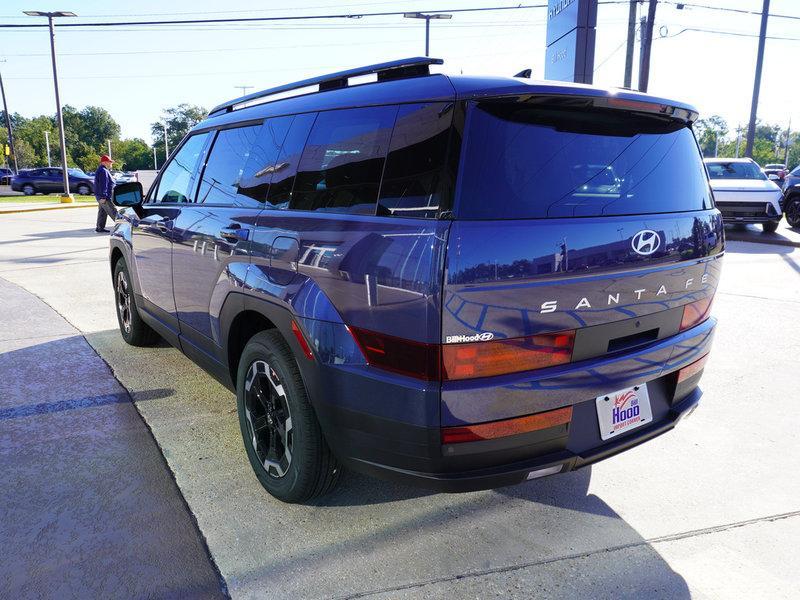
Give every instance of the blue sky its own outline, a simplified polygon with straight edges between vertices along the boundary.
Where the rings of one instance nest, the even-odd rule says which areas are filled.
[[[185,102],[209,107],[242,93],[234,86],[247,85],[259,89],[335,70],[424,53],[424,21],[390,17],[250,25],[232,24],[209,26],[128,27],[102,30],[60,29],[57,33],[62,102],[81,108],[89,103],[106,107],[122,126],[123,136],[139,136],[150,142],[149,127],[164,108]],[[698,106],[702,115],[722,114],[733,127],[748,120],[758,38],[687,31],[675,36],[686,27],[757,35],[760,17],[698,8],[679,10],[673,4],[660,3],[658,9],[649,92],[686,101]],[[207,0],[114,2],[71,0],[23,2],[5,0],[0,6],[0,23],[30,22],[22,10],[73,10],[84,21],[268,16],[404,10],[411,11],[519,4],[505,0],[410,0],[406,1],[322,0],[261,2],[229,0],[223,3]],[[444,72],[511,75],[529,66],[537,77],[543,77],[546,8],[455,15],[451,21],[432,21],[431,54],[445,59]],[[47,30],[0,30],[0,61],[10,110],[29,116],[55,112]],[[796,75],[800,40],[767,40],[758,117],[785,125],[790,117],[800,130],[800,81]],[[599,11],[594,83],[605,86],[622,86],[628,3],[600,5]],[[768,36],[800,38],[800,20],[772,18],[769,25]],[[696,3],[760,11],[762,0],[700,0]],[[798,0],[772,0],[770,13],[800,15]],[[529,4],[543,4],[547,0],[530,0]]]

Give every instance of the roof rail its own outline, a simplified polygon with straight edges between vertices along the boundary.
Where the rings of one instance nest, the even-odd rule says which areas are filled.
[[[268,89],[243,96],[216,106],[210,111],[209,116],[214,116],[220,113],[233,111],[239,105],[271,96],[316,85],[320,86],[318,91],[325,91],[347,87],[349,78],[374,74],[378,74],[378,81],[382,81],[429,74],[429,66],[433,64],[443,64],[443,59],[424,57],[413,57],[398,60],[375,64],[316,77]]]

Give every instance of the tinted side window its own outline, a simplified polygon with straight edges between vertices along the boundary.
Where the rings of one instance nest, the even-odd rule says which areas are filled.
[[[310,131],[316,117],[316,113],[295,115],[277,161],[273,167],[272,179],[267,198],[267,208],[279,208],[284,209],[288,207],[292,195],[292,191],[300,159]]]
[[[239,184],[239,194],[246,196],[261,203],[266,201],[269,187],[280,151],[294,117],[288,116],[268,119],[257,133],[255,142],[250,151],[250,155],[245,165]]]
[[[196,169],[203,153],[209,132],[192,136],[188,139],[166,167],[162,173],[156,193],[151,198],[150,202],[192,202],[191,198]]]
[[[419,105],[402,105],[399,109],[391,141],[380,191],[378,214],[411,217],[435,218],[444,192],[445,180],[444,168],[446,159],[450,126],[452,119],[453,105],[449,103],[432,103]]]
[[[232,206],[246,206],[259,207],[260,203],[247,196],[240,195],[238,189],[244,166],[247,161],[257,133],[261,125],[241,127],[219,131],[211,149],[201,180],[197,199],[197,203],[214,204]]]
[[[301,160],[290,205],[291,209],[323,211],[362,214],[375,214],[380,182],[391,133],[398,110],[398,106],[385,106],[331,111],[320,113],[312,129]]]

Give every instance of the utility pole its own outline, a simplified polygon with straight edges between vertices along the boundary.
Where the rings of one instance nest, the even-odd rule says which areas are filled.
[[[648,11],[646,22],[643,21],[641,33],[642,37],[642,46],[640,58],[640,67],[638,89],[642,92],[647,92],[649,83],[650,61],[652,41],[657,0],[649,0]]]
[[[8,141],[14,164],[14,171],[16,175],[18,171],[17,157],[14,146],[12,126],[6,100],[2,78],[0,73],[0,90],[2,93],[2,97]]]
[[[243,96],[247,95],[247,89],[253,89],[254,86],[249,86],[243,85],[239,86],[232,86],[243,91],[241,95]]]
[[[44,133],[46,144],[46,151],[47,155],[48,167],[52,166],[51,162],[50,145],[49,136],[50,132],[48,131],[44,131]]]
[[[791,117],[790,117],[786,132],[786,140],[784,156],[784,164],[787,169],[789,168],[788,160],[789,148],[790,144],[791,126]]]
[[[108,154],[109,158],[113,158],[112,154],[111,145],[111,141],[109,138],[107,141]]]
[[[162,124],[163,124],[164,132],[165,154],[165,161],[168,159],[169,155],[168,141],[167,132],[167,125],[165,120]]]
[[[157,159],[157,153],[155,145],[154,145],[153,149],[154,169],[155,170],[157,171],[158,170]]]
[[[59,130],[63,184],[64,188],[61,198],[61,203],[70,203],[75,201],[70,193],[64,129],[58,83],[58,77],[55,47],[54,17],[73,17],[78,16],[74,13],[66,11],[47,12],[39,11],[23,11],[25,15],[32,16],[47,17],[49,27],[52,65],[55,95],[57,110],[57,118]]]
[[[764,53],[770,0],[763,0],[763,4],[757,56],[756,68],[749,123],[747,134],[745,150],[745,156],[752,158],[753,147],[755,134],[757,110],[758,104],[762,71]]]
[[[629,10],[628,29],[627,40],[626,57],[624,77],[624,88],[631,88],[632,82],[632,76],[633,60],[635,41],[637,0],[629,0]]]
[[[736,130],[737,132],[736,153],[735,157],[739,159],[740,152],[741,134],[743,129],[739,123]]]
[[[414,13],[404,13],[404,18],[425,19],[425,56],[428,57],[429,55],[430,21],[432,19],[452,19],[452,14],[439,13],[429,14],[416,12]]]

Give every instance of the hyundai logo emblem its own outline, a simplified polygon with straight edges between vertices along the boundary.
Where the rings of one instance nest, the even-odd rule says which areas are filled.
[[[632,249],[638,254],[645,256],[651,255],[660,247],[661,241],[659,234],[655,231],[651,230],[641,230],[634,235],[631,241]]]

